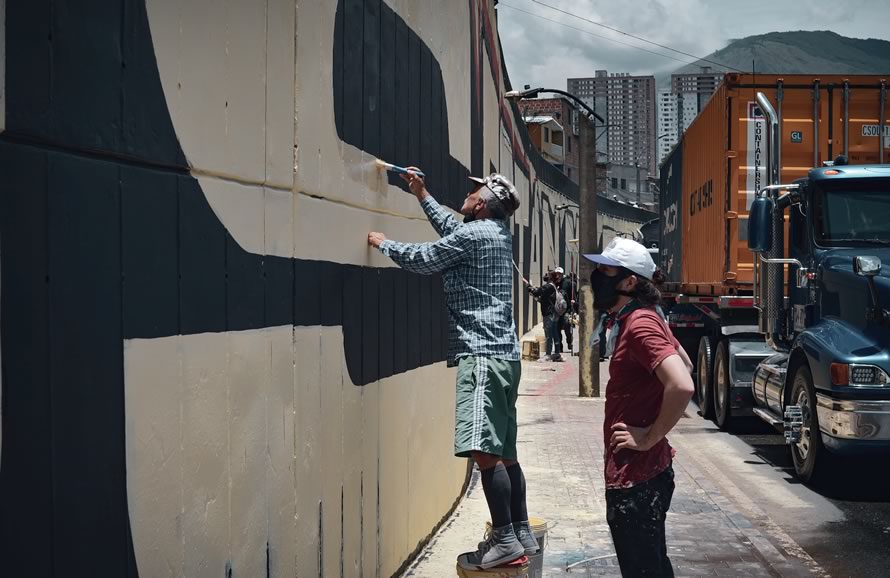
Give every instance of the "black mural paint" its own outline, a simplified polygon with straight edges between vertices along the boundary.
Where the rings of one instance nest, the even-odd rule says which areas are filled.
[[[379,313],[381,308],[380,303],[381,299],[391,299],[392,295],[381,295],[379,291],[380,273],[378,269],[366,268],[362,270],[360,309],[362,317],[362,373],[361,378],[364,383],[370,383],[379,377],[379,358],[382,349],[389,351],[392,341],[385,344],[381,343],[379,337]]]
[[[395,269],[381,269],[377,272],[379,276],[379,305],[378,309],[369,312],[377,315],[378,343],[391,343],[395,346],[395,308],[403,306],[396,303],[394,289]],[[378,371],[381,375],[395,375],[394,363],[395,347],[392,348],[381,347],[377,355],[379,363]],[[440,317],[433,312],[431,316],[434,323]]]
[[[402,166],[419,166],[426,171],[428,184],[443,205],[458,210],[469,188],[466,177],[470,174],[461,162],[451,157],[444,83],[440,64],[428,46],[384,0],[341,0],[337,5],[333,49],[333,70],[343,71],[342,84],[334,84],[335,129],[341,140],[377,157]],[[389,174],[388,182],[407,191],[404,183],[398,176]],[[483,141],[480,135],[475,137],[480,147]]]
[[[53,438],[55,433],[51,417],[52,399],[49,367],[47,360],[49,349],[49,317],[46,305],[49,291],[46,176],[48,172],[48,156],[38,150],[19,148],[0,142],[0,200],[0,244],[3,248],[0,296],[2,300],[2,373],[3,444],[0,468],[0,569],[4,574],[43,577],[52,575],[53,561],[52,498]],[[11,3],[6,9],[13,12]]]
[[[408,315],[409,301],[407,293],[407,277],[403,275],[391,275],[392,279],[393,299],[394,308],[393,313],[393,339],[394,347],[393,372],[397,374],[405,371],[409,365],[408,360],[409,337],[408,324]]]
[[[396,154],[396,99],[396,80],[395,76],[396,64],[396,28],[395,13],[391,10],[383,8],[380,12],[380,25],[379,84],[380,98],[379,102],[380,142],[381,159],[396,159]],[[394,124],[383,124],[383,119]]]
[[[363,124],[362,139],[362,144],[357,147],[368,152],[376,151],[375,156],[382,157],[381,143],[380,92],[380,18],[381,0],[363,0],[364,10],[364,19],[362,51],[362,57],[357,64],[361,69],[361,76],[363,83],[361,110]],[[353,102],[346,104],[354,106],[359,103]]]

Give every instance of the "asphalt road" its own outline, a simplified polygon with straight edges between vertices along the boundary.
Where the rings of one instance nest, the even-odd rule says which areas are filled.
[[[779,527],[813,558],[830,576],[873,577],[890,576],[890,456],[881,459],[837,460],[828,477],[814,485],[804,485],[794,477],[790,452],[781,435],[754,417],[738,422],[736,434],[721,433],[713,423],[705,421],[696,413],[697,407],[690,403],[689,420],[682,420],[678,427],[689,433],[694,431],[709,459]]]

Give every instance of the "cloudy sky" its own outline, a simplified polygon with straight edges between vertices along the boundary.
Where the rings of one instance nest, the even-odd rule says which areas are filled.
[[[773,31],[804,30],[830,30],[849,37],[890,39],[890,2],[882,0],[540,0],[547,4],[696,56],[705,56],[725,46],[730,40]],[[498,5],[499,32],[512,85],[517,88],[526,84],[566,89],[566,78],[592,76],[597,69],[638,74],[658,74],[684,65],[692,59],[618,34],[553,10],[531,0],[501,0]],[[608,40],[602,36],[679,58],[683,63]],[[549,21],[544,18],[567,24],[584,32]]]

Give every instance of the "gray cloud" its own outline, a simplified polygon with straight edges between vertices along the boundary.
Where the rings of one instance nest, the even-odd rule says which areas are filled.
[[[740,3],[721,0],[544,0],[550,4],[590,19],[697,56],[704,56],[725,46],[730,40],[773,31],[829,29],[842,35],[859,38],[890,38],[886,23],[890,17],[890,3],[883,0],[852,0],[840,5],[834,0],[749,0]],[[501,0],[498,5],[498,25],[509,75],[514,86],[520,87],[525,84],[564,88],[568,77],[592,76],[597,69],[638,74],[657,74],[680,67],[684,63],[600,38],[546,20],[542,17],[686,61],[693,59],[635,40],[554,11],[528,0]],[[517,9],[535,13],[538,17],[521,12]]]

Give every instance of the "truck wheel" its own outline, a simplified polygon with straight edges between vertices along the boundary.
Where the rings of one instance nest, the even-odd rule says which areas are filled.
[[[816,397],[811,372],[807,365],[802,365],[795,371],[791,393],[790,404],[800,406],[802,415],[802,424],[800,441],[791,445],[791,449],[796,475],[802,482],[813,482],[819,477],[820,473],[826,469],[826,462],[830,456],[822,445],[817,413]]]
[[[700,410],[701,415],[706,419],[714,419],[714,413],[712,379],[713,372],[712,368],[713,354],[713,347],[711,338],[707,336],[701,338],[699,345],[697,358],[696,385],[697,400]]]
[[[720,429],[724,431],[731,431],[732,423],[731,393],[732,387],[730,376],[730,365],[728,341],[724,339],[717,345],[714,361],[713,384],[715,416],[715,420]]]

